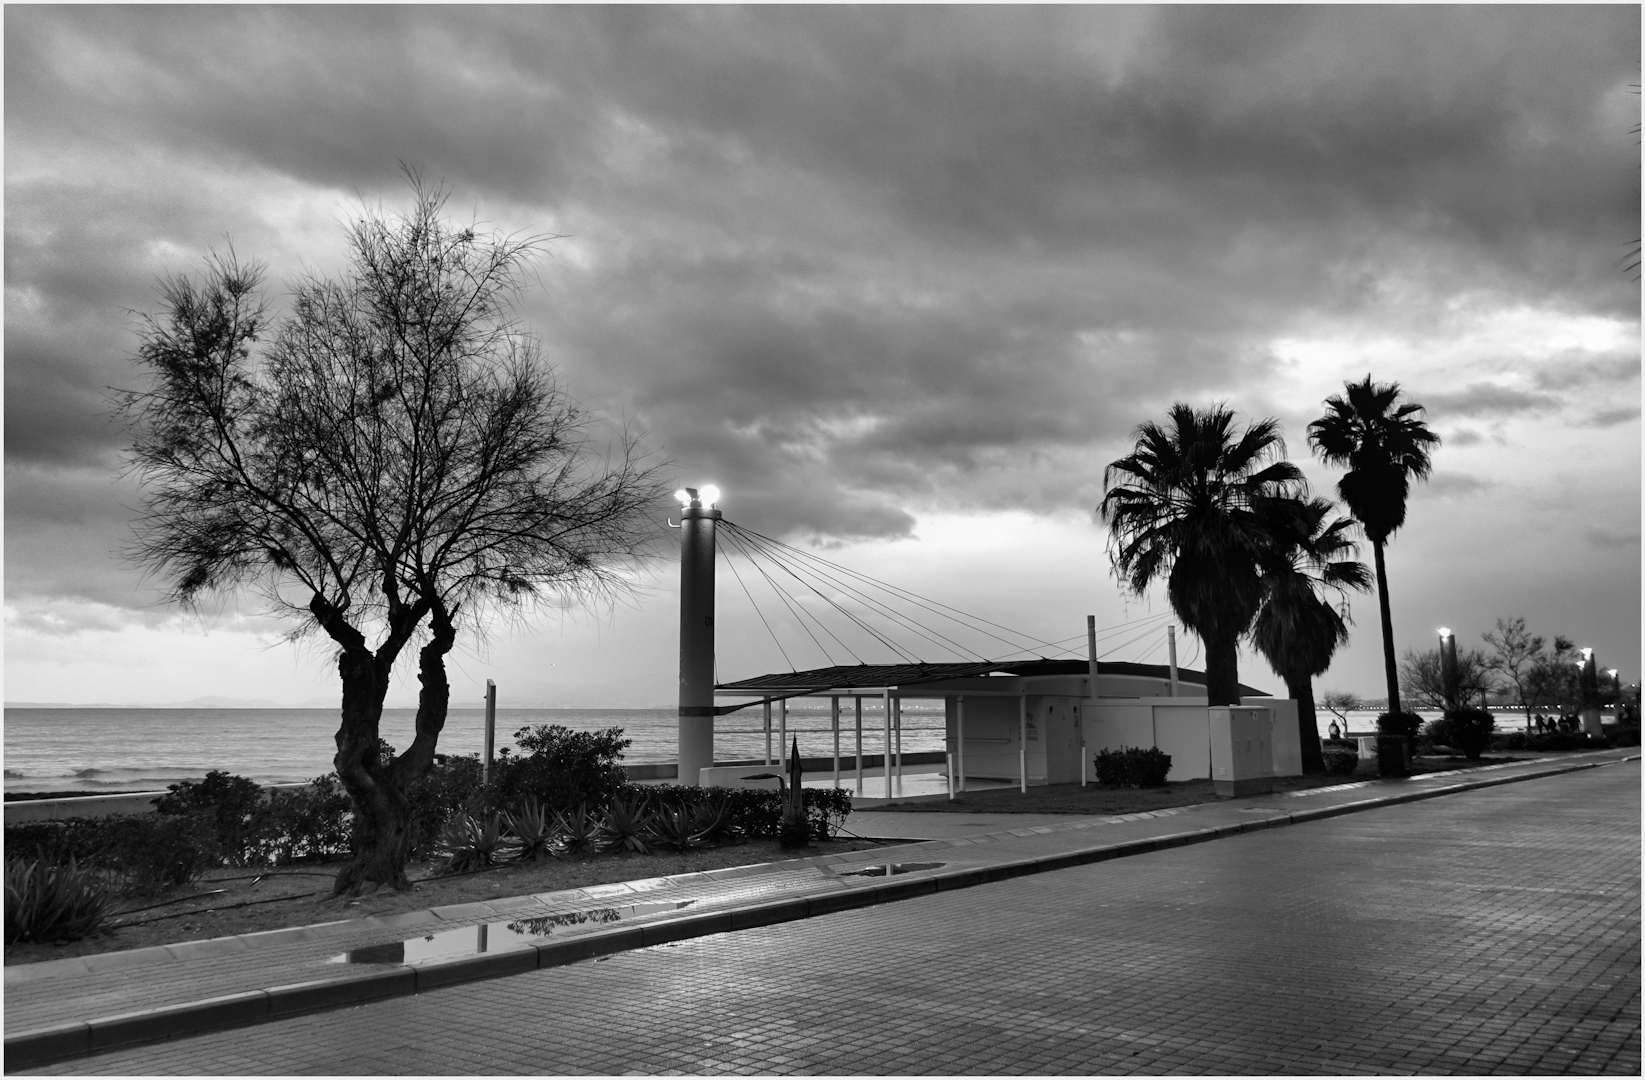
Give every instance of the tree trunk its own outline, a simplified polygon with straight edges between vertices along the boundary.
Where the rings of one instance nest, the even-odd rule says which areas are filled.
[[[1389,596],[1387,585],[1383,541],[1372,540],[1378,595],[1388,697],[1387,712],[1396,714],[1402,711],[1400,702]]]
[[[336,736],[337,752],[333,762],[340,781],[354,805],[354,856],[339,872],[334,883],[334,895],[368,893],[385,886],[401,889],[410,887],[404,868],[411,807],[402,790],[392,780],[388,764],[380,758],[380,720],[388,683],[389,668],[363,647],[345,648],[337,663],[343,686],[342,722]]]
[[[363,649],[346,648],[338,660],[344,688],[343,723],[337,735],[336,770],[353,803],[355,812],[354,858],[338,872],[333,895],[371,893],[382,887],[406,889],[411,886],[405,870],[411,850],[411,804],[406,793],[409,785],[428,771],[447,715],[450,689],[443,661],[456,640],[451,611],[434,606],[431,639],[419,652],[419,679],[422,683],[413,744],[389,762],[379,755],[381,714],[397,644],[392,638],[375,656]],[[414,627],[420,609],[410,609],[401,626]]]
[[[1240,705],[1237,659],[1237,635],[1204,632],[1201,637],[1205,647],[1207,696],[1209,705]]]
[[[1325,765],[1317,725],[1317,716],[1310,675],[1303,675],[1299,678],[1285,676],[1285,682],[1291,697],[1296,701],[1298,726],[1303,774],[1311,776],[1325,775]]]

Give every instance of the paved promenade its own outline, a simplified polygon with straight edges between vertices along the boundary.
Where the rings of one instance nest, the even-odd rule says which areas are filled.
[[[347,1008],[63,1061],[36,1071],[65,1073],[1020,1072],[1637,1072],[1639,1068],[1639,767],[1636,761],[1331,817],[1355,801],[1433,792],[1459,777],[1360,785],[1305,796],[1270,796],[1133,820],[1090,819],[987,838],[973,836],[726,879],[656,885],[626,895],[629,905],[695,887],[703,907],[594,931],[630,934],[625,947],[579,962]],[[172,980],[235,970],[269,980],[286,963],[314,978],[324,954],[386,938],[382,928],[356,927],[210,957],[135,964],[101,980],[104,994],[167,990]],[[7,1042],[51,991],[51,979],[15,979],[7,970]],[[744,894],[722,905],[728,924],[687,936],[665,929],[714,912],[717,890]],[[943,864],[897,878],[851,875],[890,858]],[[62,983],[85,983],[75,1009],[101,1008],[90,969]],[[1007,880],[959,880],[954,873],[1015,866]],[[1120,859],[1098,849],[1152,844],[1182,845]],[[1550,768],[1526,764],[1496,773],[1499,779]],[[921,876],[970,887],[919,888]],[[889,903],[888,887],[925,894]],[[647,947],[643,926],[664,929]],[[474,926],[480,912],[446,920]]]

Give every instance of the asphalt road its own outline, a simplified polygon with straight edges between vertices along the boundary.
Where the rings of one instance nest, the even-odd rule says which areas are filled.
[[[361,1007],[79,1059],[31,1072],[127,1074],[887,1073],[1618,1073],[1640,1073],[1640,764],[1635,762],[1414,803],[738,933],[718,935]]]

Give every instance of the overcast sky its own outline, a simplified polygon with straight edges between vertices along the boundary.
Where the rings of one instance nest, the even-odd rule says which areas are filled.
[[[1637,680],[1640,656],[1640,288],[1625,262],[1640,230],[1638,7],[477,8],[9,7],[5,14],[5,699],[171,703],[211,694],[305,703],[337,693],[324,651],[295,651],[248,600],[204,619],[156,606],[157,590],[117,557],[140,493],[118,473],[123,432],[106,417],[106,387],[132,384],[133,311],[153,308],[157,275],[193,269],[227,243],[268,263],[277,301],[297,273],[342,269],[342,225],[365,201],[405,205],[401,160],[453,190],[452,211],[500,230],[556,234],[518,311],[578,398],[644,430],[685,481],[716,481],[733,521],[1047,639],[1164,610],[1162,598],[1124,600],[1108,568],[1105,531],[1093,518],[1105,466],[1176,399],[1278,420],[1316,492],[1332,495],[1336,477],[1308,456],[1305,426],[1347,379],[1399,380],[1445,441],[1387,556],[1398,644],[1430,647],[1441,624],[1470,646],[1498,615],[1524,615],[1535,632],[1567,634]],[[545,618],[454,657],[458,705],[496,678],[504,704],[671,705],[676,680],[674,567],[661,564],[648,591],[619,608]],[[729,679],[787,667],[721,578],[720,676]],[[1355,601],[1356,637],[1317,686],[1382,694],[1376,604]],[[1243,682],[1281,689],[1260,658],[1242,656]],[[411,701],[409,672],[390,703]]]

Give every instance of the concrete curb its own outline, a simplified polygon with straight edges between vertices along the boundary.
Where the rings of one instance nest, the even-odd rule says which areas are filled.
[[[1013,878],[1192,845],[1230,836],[1638,760],[1638,754],[1605,761],[1569,763],[1527,774],[1462,781],[1424,790],[1394,793],[1328,807],[1275,812],[1266,817],[1134,840],[1092,845],[1052,855],[915,875],[808,896],[786,897],[724,910],[702,912],[539,943],[529,948],[326,978],[52,1026],[4,1036],[4,1068],[8,1071],[106,1050],[366,1003],[468,982],[491,979],[704,936],[793,921]],[[963,846],[947,839],[908,845],[925,850]],[[1051,830],[1043,828],[1013,832],[1030,836]]]

